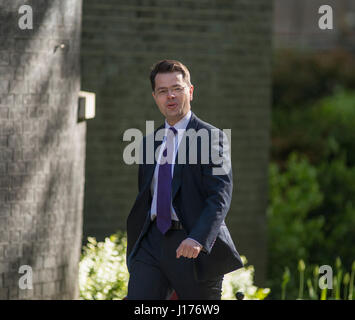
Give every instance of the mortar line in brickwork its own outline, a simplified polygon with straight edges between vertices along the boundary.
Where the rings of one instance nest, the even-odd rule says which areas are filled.
[[[105,17],[104,21],[102,20],[102,16],[92,16],[88,15],[83,19],[83,23],[90,21],[98,21],[102,22],[107,23],[107,21],[118,22],[126,22],[149,23],[153,23],[156,25],[173,25],[180,24],[185,27],[188,25],[195,26],[197,25],[211,27],[211,20],[204,21],[194,20],[183,19],[183,17],[177,19],[151,18],[129,17]],[[222,21],[224,26],[241,24],[242,20],[237,19],[234,21],[229,23],[225,21]],[[253,25],[256,23],[254,21]]]
[[[165,6],[164,7],[160,6],[159,7],[155,6],[133,5],[134,6],[124,5],[119,4],[115,6],[117,10],[124,11],[156,11],[154,12],[174,11],[183,13],[190,12],[194,10],[198,11],[198,13],[207,14],[211,14],[215,15],[217,11],[217,13],[226,14],[230,14],[232,10],[238,11],[239,10],[254,9],[258,13],[265,14],[263,10],[266,8],[272,11],[272,5],[265,6],[262,2],[261,6],[250,1],[248,4],[235,4],[235,8],[231,8],[229,2],[227,7],[224,8],[220,6],[216,8],[217,7],[211,7],[210,1],[206,1],[204,4],[208,5],[208,8],[191,8],[187,7],[179,8],[176,7],[174,2],[167,2],[173,5],[169,7]],[[96,10],[101,8],[113,11],[113,4],[107,3],[102,3],[98,4],[96,3],[94,4],[89,4],[84,6],[84,10],[87,11]],[[196,0],[192,0],[188,2],[192,2],[194,5],[198,2]],[[187,2],[186,0],[179,2]],[[197,3],[201,4],[201,0]]]
[[[101,51],[97,50],[93,50],[89,52],[82,53],[82,56],[105,56],[105,58],[114,57],[143,57],[152,56],[153,58],[157,56],[169,56],[173,54],[175,55],[177,51],[171,52],[163,52],[159,51],[153,52],[143,51],[139,53],[131,51],[121,52],[108,52],[104,50]],[[211,58],[211,60],[215,59],[217,62],[221,59],[228,59],[228,58],[232,61],[233,57],[235,57],[235,54],[223,55],[224,54],[208,53],[204,54],[198,53],[199,54],[193,53],[187,53],[183,52],[185,57],[202,58]],[[254,59],[243,60],[244,63],[256,63],[259,61],[257,53]]]
[[[213,37],[220,39],[222,32],[212,32],[214,31],[203,32],[189,31],[188,33],[189,37],[200,37],[198,38],[205,37],[209,39],[209,40]],[[170,36],[179,35],[187,37],[186,36],[187,31],[181,31],[171,30],[167,31],[159,30],[159,37],[164,36]],[[105,29],[105,33],[109,30],[113,30],[117,31],[118,34],[127,35],[137,35],[137,31],[132,29],[125,29],[119,28],[115,27],[117,28]],[[83,30],[83,35],[88,34],[90,35],[100,33],[97,28],[93,29],[84,26],[86,30]],[[151,30],[142,30],[141,32],[140,30],[140,35],[146,36],[151,35],[153,36],[157,36],[157,31]]]
[[[100,5],[95,5],[85,9],[88,12],[95,11],[95,13],[101,9],[108,12],[112,13],[116,11],[121,12],[128,12],[132,11],[133,13],[144,12],[162,13],[167,12],[167,13],[172,12],[182,14],[187,14],[205,15],[209,18],[217,17],[215,15],[221,15],[219,16],[235,14],[238,15],[240,11],[236,8],[230,9],[212,8],[214,9],[197,8],[193,9],[189,8],[164,7],[142,6],[117,6],[117,8],[113,8],[112,5],[106,4],[98,4]],[[264,15],[264,12],[253,12],[253,15]]]

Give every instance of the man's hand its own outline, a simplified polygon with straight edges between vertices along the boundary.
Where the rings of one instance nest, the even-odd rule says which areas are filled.
[[[181,256],[188,258],[197,258],[202,248],[200,245],[193,240],[191,239],[184,239],[179,246],[176,251],[176,258],[178,258]]]

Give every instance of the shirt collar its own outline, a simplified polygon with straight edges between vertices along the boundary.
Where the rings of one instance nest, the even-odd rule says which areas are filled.
[[[187,114],[173,126],[176,130],[185,130],[191,118],[191,110],[189,110]],[[169,128],[170,126],[165,119],[165,128]]]

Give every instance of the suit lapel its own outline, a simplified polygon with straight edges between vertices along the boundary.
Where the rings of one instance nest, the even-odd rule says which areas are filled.
[[[154,163],[152,164],[146,164],[145,179],[144,179],[149,187],[151,184],[157,161],[155,155],[157,149],[161,144],[163,142],[155,139],[156,131],[157,133],[160,129],[164,128],[164,125],[161,125],[154,133],[154,153],[153,158],[154,156]],[[146,154],[146,150],[144,150],[144,154]],[[145,160],[143,161],[146,161],[146,157],[144,158]]]

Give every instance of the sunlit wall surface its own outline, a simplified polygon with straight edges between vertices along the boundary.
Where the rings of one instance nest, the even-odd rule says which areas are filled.
[[[81,24],[81,1],[77,0],[46,1],[34,0],[25,2],[27,7],[20,9],[24,1],[0,1],[0,19],[1,23],[0,40],[0,299],[70,299],[78,297],[77,273],[81,245],[84,178],[85,143],[86,123],[77,123],[77,104],[80,81],[79,57]]]

